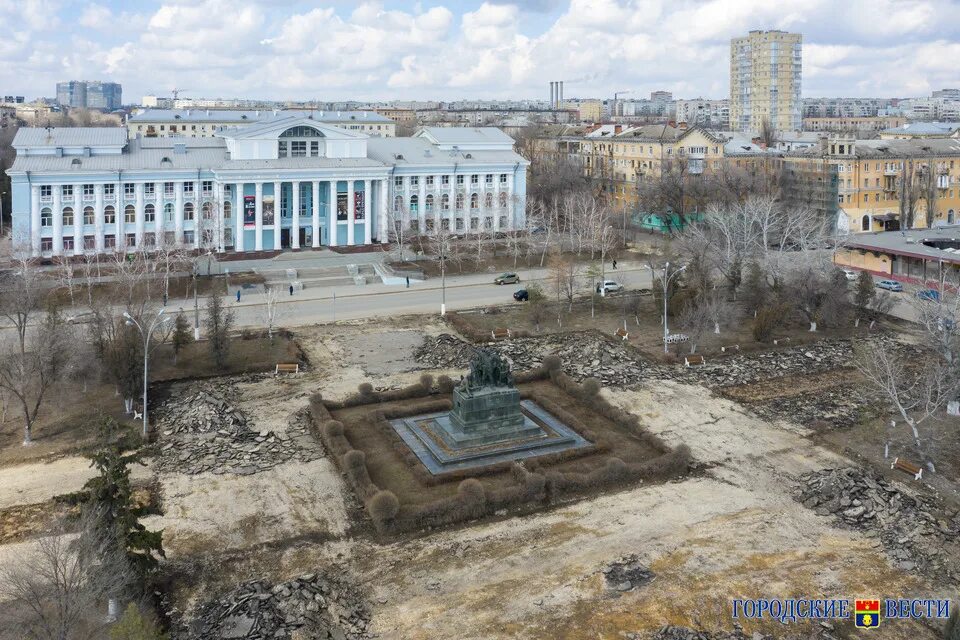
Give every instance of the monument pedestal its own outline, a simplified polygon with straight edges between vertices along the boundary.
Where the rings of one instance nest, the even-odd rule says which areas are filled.
[[[515,387],[501,386],[489,386],[478,389],[468,390],[456,388],[453,395],[453,406],[448,419],[439,422],[441,436],[447,445],[456,449],[518,439],[526,439],[544,435],[542,429],[525,418],[521,411],[519,391]]]

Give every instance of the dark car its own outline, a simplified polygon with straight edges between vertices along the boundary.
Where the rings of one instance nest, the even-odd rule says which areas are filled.
[[[515,301],[523,302],[529,300],[529,294],[526,289],[522,289],[514,292],[513,297]]]
[[[934,302],[939,302],[940,298],[940,293],[935,289],[927,289],[923,290],[917,291],[916,296],[919,300],[924,300]]]

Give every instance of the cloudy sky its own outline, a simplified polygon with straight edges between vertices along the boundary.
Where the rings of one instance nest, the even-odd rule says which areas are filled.
[[[168,94],[172,87],[184,88],[186,96],[321,100],[362,99],[547,98],[549,79],[565,79],[565,96],[609,97],[615,90],[632,90],[631,96],[643,96],[656,89],[672,90],[677,97],[726,97],[729,84],[729,38],[752,29],[784,29],[804,33],[803,96],[926,96],[930,90],[960,85],[960,0],[563,0],[460,0],[303,2],[294,0],[115,0],[0,0],[0,93],[52,97],[58,79],[101,79],[122,82],[125,102],[138,101],[142,94]]]

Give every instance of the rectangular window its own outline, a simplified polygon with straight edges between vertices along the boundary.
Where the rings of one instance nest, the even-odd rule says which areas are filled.
[[[508,175],[506,174],[500,174],[500,184],[503,185],[507,183],[508,179]]]
[[[210,195],[213,189],[213,185],[212,181],[202,181],[202,192],[206,195]]]
[[[144,214],[144,218],[145,222],[149,222],[151,223],[155,221],[155,210],[152,205],[145,208]]]
[[[104,196],[111,197],[115,195],[115,184],[104,184]]]
[[[63,185],[61,189],[61,195],[65,198],[73,196],[73,185]]]
[[[193,182],[186,182],[184,183],[183,184],[183,190],[184,194],[190,194],[192,195],[194,191],[194,186]]]
[[[183,232],[184,244],[193,244],[195,235],[194,236],[194,231],[190,230],[186,230]]]
[[[53,245],[52,238],[41,238],[41,251],[45,252],[49,252],[53,250]]]
[[[52,198],[52,185],[42,185],[40,188],[40,194],[41,198]]]
[[[125,238],[126,242],[125,246],[131,248],[136,248],[136,234],[127,234]]]
[[[486,174],[485,179],[485,184],[490,185],[494,184],[493,183],[493,174]]]
[[[151,182],[144,184],[144,188],[145,196],[151,197],[155,196],[155,183]]]
[[[474,174],[472,175],[471,176],[471,185],[478,185],[479,183],[479,175],[475,174]]]
[[[426,186],[431,187],[435,186],[434,185],[434,177],[432,176],[427,176],[426,179]]]
[[[319,157],[319,142],[314,140],[310,142],[310,157]]]
[[[74,238],[71,236],[63,236],[63,247],[64,251],[68,251],[72,252],[74,249]]]
[[[419,177],[417,176],[412,176],[411,179],[411,186],[414,187],[418,187],[419,185]]]
[[[174,197],[174,182],[164,182],[164,197]]]
[[[104,235],[104,244],[105,248],[116,248],[116,237],[113,235]]]
[[[462,175],[457,175],[456,178],[456,184],[459,185],[463,185],[464,183],[464,176]]]
[[[444,185],[449,185],[450,183],[450,176],[448,175],[443,175],[441,178],[441,184]]]
[[[83,196],[87,197],[90,196],[94,196],[95,192],[93,184],[83,184]]]
[[[95,215],[93,209],[89,208],[85,208],[83,215],[83,225],[91,225],[95,224]]]
[[[124,217],[124,221],[127,223],[136,223],[136,215],[135,210],[131,207],[125,210]]]
[[[112,207],[108,207],[104,212],[104,220],[105,224],[116,224],[116,216],[115,211]]]
[[[124,195],[128,197],[135,195],[135,183],[124,183],[123,186],[124,191]]]
[[[290,157],[306,157],[307,153],[307,142],[303,140],[295,140],[290,142]]]
[[[288,146],[286,141],[278,141],[278,158],[286,158],[288,155]]]
[[[84,236],[84,250],[91,251],[95,250],[96,246],[95,236]]]
[[[395,178],[395,188],[399,189],[403,187],[403,178],[399,176],[398,176],[396,177]]]

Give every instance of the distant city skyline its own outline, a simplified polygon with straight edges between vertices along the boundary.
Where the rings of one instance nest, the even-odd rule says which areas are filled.
[[[185,0],[74,3],[63,0],[0,0],[0,86],[5,94],[52,96],[57,82],[93,78],[123,84],[125,103],[135,103],[145,94],[167,96],[175,86],[186,96],[288,100],[366,100],[549,99],[549,80],[565,80],[565,98],[608,98],[616,91],[631,91],[624,98],[649,97],[650,91],[665,90],[680,98],[728,98],[730,39],[756,29],[782,29],[803,34],[803,97],[911,97],[960,86],[960,71],[950,62],[960,56],[960,4],[943,0],[882,0],[839,3],[829,0],[785,0],[776,4],[754,0],[541,0],[330,2],[320,5],[300,0]]]

